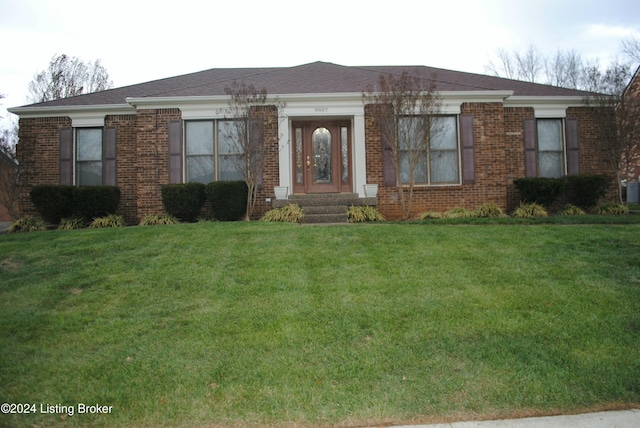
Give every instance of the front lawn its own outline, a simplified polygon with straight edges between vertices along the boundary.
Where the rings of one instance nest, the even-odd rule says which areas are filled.
[[[35,403],[37,413],[0,415],[0,426],[359,426],[515,416],[630,407],[640,405],[640,225],[460,225],[386,224],[312,227],[253,222],[249,223],[204,223],[154,227],[40,232],[0,236],[0,403]],[[79,404],[113,406],[108,414],[78,414]],[[58,414],[56,408],[73,408],[74,415]]]

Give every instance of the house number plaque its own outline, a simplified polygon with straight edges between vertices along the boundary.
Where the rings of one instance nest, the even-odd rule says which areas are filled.
[[[328,107],[315,107],[314,110],[315,112],[320,113],[325,113],[329,111]]]

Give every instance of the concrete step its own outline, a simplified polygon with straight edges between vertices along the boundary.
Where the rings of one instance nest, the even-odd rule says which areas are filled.
[[[303,211],[304,211],[305,215],[322,214],[343,214],[347,212],[347,206],[345,205],[317,206],[319,205],[308,205],[302,207]]]
[[[346,212],[340,214],[305,214],[303,224],[317,224],[340,223],[348,223],[348,218]]]

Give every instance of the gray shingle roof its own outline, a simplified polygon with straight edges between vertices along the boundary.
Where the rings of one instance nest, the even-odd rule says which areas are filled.
[[[586,92],[483,75],[422,66],[345,66],[324,62],[315,62],[292,67],[260,68],[230,68],[212,69],[108,90],[64,99],[29,105],[29,107],[45,107],[122,104],[130,97],[171,97],[224,95],[226,86],[235,81],[252,84],[258,88],[265,87],[270,94],[354,93],[361,92],[370,84],[375,84],[381,72],[399,75],[405,71],[422,78],[435,80],[437,91],[469,91],[512,90],[517,96],[585,96]]]

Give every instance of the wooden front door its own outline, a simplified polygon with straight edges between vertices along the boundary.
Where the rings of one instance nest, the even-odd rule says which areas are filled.
[[[349,121],[318,121],[293,122],[293,138],[294,148],[293,153],[294,193],[318,193],[351,192],[351,127]]]

